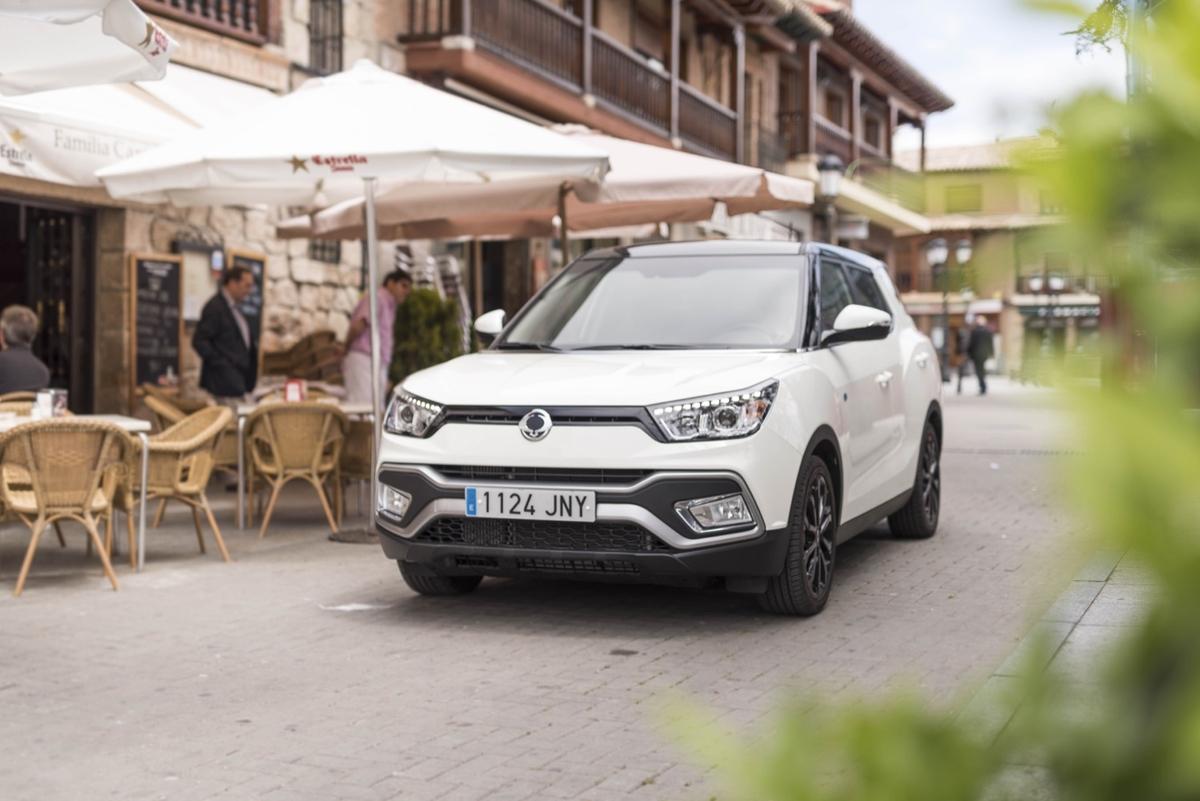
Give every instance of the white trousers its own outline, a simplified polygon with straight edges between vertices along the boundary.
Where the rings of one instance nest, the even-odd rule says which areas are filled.
[[[371,359],[369,355],[358,351],[351,351],[344,358],[342,364],[343,379],[347,394],[346,400],[351,403],[361,403],[370,404],[372,400],[371,377]],[[378,379],[380,390],[380,397],[386,401],[386,372],[382,369]]]

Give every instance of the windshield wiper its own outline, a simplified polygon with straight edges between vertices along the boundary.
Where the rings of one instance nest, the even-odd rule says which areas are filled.
[[[501,342],[494,347],[499,350],[529,351],[548,352],[561,352],[562,349],[552,346],[538,343],[516,342]]]
[[[692,349],[693,346],[677,344],[612,344],[608,345],[581,346],[568,349],[574,351],[592,351],[615,350],[675,350]]]

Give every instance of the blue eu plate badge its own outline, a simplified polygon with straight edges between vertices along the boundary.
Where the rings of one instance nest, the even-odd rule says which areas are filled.
[[[477,516],[478,512],[476,488],[472,487],[466,489],[466,516]]]

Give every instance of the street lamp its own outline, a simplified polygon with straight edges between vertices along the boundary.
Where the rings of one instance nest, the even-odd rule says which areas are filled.
[[[840,193],[840,187],[845,169],[843,162],[836,156],[829,153],[820,157],[817,163],[818,181],[818,200],[823,207],[830,243],[837,246],[837,218],[836,201]]]
[[[956,261],[960,265],[965,265],[970,261],[973,254],[973,245],[971,240],[965,238],[960,240],[956,243],[955,250]]]
[[[942,334],[939,352],[942,379],[944,383],[949,381],[948,357],[949,351],[949,307],[948,303],[949,283],[949,246],[945,239],[938,237],[927,242],[925,246],[926,260],[935,278],[935,285],[941,291],[942,303],[940,326]],[[970,261],[973,254],[973,246],[971,240],[965,238],[959,240],[955,245],[954,254],[956,262],[960,268]]]

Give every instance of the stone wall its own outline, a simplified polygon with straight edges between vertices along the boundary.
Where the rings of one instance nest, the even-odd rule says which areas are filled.
[[[102,352],[114,355],[121,347],[128,354],[128,313],[128,271],[117,266],[128,252],[172,252],[177,241],[201,242],[224,250],[239,249],[261,252],[267,256],[261,350],[270,351],[285,348],[304,335],[319,330],[331,330],[342,340],[349,328],[349,317],[361,294],[361,249],[358,242],[344,242],[341,249],[342,260],[336,265],[308,258],[308,240],[278,240],[273,233],[279,213],[256,208],[202,207],[187,209],[161,207],[102,211],[98,239],[100,263],[97,304],[101,340],[113,339],[106,345],[101,341]],[[197,384],[200,362],[190,346],[190,325],[184,336],[182,379],[186,388]],[[115,363],[123,365],[123,385],[129,385],[127,357],[97,370],[98,389],[117,377],[108,375]],[[114,410],[117,398],[105,393],[103,409]],[[114,221],[113,215],[123,218],[123,226]],[[122,297],[126,306],[118,308]]]

